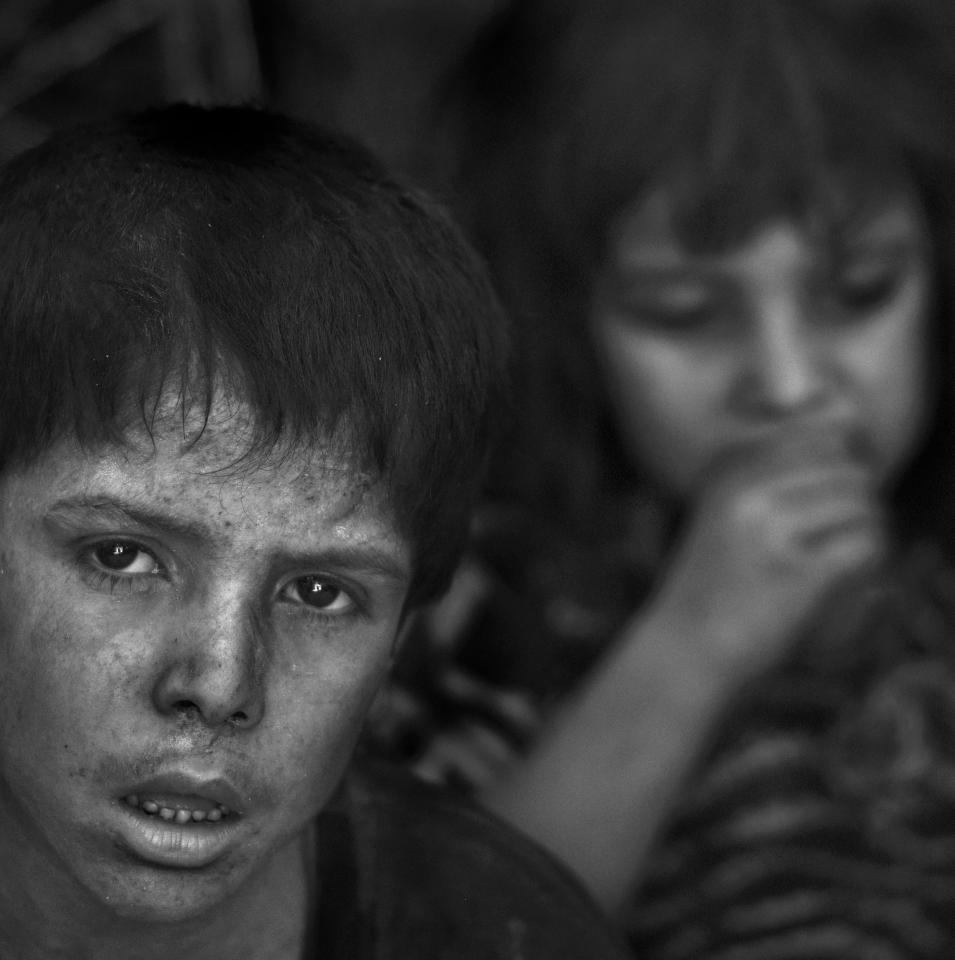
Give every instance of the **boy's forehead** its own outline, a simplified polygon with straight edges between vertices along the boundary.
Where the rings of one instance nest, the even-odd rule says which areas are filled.
[[[40,489],[65,501],[81,505],[107,501],[126,502],[147,511],[152,507],[229,523],[281,517],[284,511],[305,511],[317,524],[344,523],[359,516],[390,535],[395,528],[385,487],[368,471],[361,468],[340,440],[334,437],[283,441],[264,446],[258,443],[255,417],[247,404],[219,392],[208,409],[175,401],[162,401],[149,423],[139,422],[126,426],[122,442],[108,442],[85,448],[73,438],[61,440],[33,463],[13,472],[21,490]]]
[[[289,441],[279,438],[274,444],[262,445],[257,439],[255,418],[246,405],[216,400],[206,417],[196,413],[181,417],[174,412],[156,422],[148,434],[144,428],[128,432],[130,443],[123,451],[125,460],[133,470],[139,465],[147,468],[159,458],[164,474],[179,476],[186,487],[193,481],[207,485],[244,489],[271,488],[277,496],[287,491],[296,493],[309,503],[333,492],[336,499],[356,503],[369,497],[377,486],[369,473],[358,466],[341,443],[331,438],[319,437]]]
[[[233,390],[216,387],[207,401],[204,390],[194,392],[165,390],[148,414],[131,420],[124,429],[122,449],[130,463],[153,458],[160,450],[171,463],[177,454],[183,472],[214,476],[224,480],[268,481],[269,476],[280,470],[286,478],[298,475],[304,484],[333,480],[337,482],[349,481],[359,488],[368,489],[374,484],[371,474],[359,464],[352,453],[347,431],[344,427],[324,435],[317,431],[294,437],[262,430],[258,415],[246,401]]]

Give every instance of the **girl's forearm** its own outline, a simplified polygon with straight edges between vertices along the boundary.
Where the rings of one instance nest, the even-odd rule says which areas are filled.
[[[699,755],[732,690],[732,680],[700,654],[707,646],[665,616],[650,614],[633,621],[604,660],[558,714],[533,751],[506,778],[485,790],[482,798],[489,807],[540,842],[574,870],[608,914],[618,912],[640,878],[648,851],[668,818],[681,785]]]

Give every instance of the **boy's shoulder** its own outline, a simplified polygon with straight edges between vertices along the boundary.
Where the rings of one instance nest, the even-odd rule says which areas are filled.
[[[318,844],[324,895],[320,899],[318,939],[326,956],[373,960],[430,960],[545,960],[623,960],[630,955],[575,879],[538,846],[475,805],[386,766],[366,764],[350,773],[336,802],[319,819]]]

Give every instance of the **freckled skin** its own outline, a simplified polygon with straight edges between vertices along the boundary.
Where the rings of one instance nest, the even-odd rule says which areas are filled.
[[[114,922],[179,924],[242,929],[274,876],[288,877],[301,859],[302,830],[327,800],[352,750],[362,720],[389,663],[410,575],[410,554],[373,484],[319,451],[239,472],[224,470],[244,452],[248,437],[242,405],[219,398],[211,422],[183,448],[183,421],[172,414],[158,424],[154,444],[133,433],[129,445],[86,452],[63,442],[27,468],[0,476],[0,664],[0,930],[10,903],[68,917],[63,937]],[[128,854],[117,826],[124,788],[177,763],[227,776],[246,802],[234,842],[216,862],[197,870],[160,869]],[[97,565],[94,544],[119,538],[145,545],[160,571],[121,573],[118,586]],[[345,598],[327,611],[302,602],[297,577],[331,577]],[[172,519],[179,529],[131,519],[120,526],[99,505],[120,502]],[[79,501],[67,520],[48,521],[55,504]],[[348,556],[387,558],[387,565],[338,560]]]

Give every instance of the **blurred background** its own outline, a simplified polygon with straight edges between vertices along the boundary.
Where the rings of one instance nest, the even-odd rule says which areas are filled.
[[[483,24],[506,0],[4,0],[0,5],[0,161],[41,141],[56,127],[169,101],[248,102],[273,105],[296,115],[335,124],[358,136],[407,173],[427,176],[435,161],[433,137],[422,127],[435,86]]]

